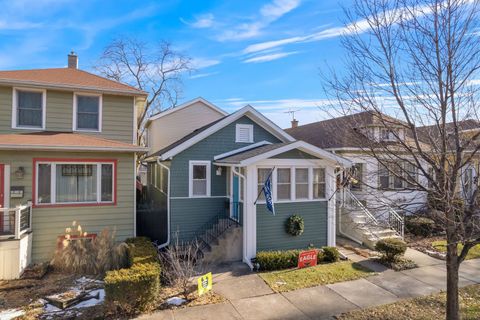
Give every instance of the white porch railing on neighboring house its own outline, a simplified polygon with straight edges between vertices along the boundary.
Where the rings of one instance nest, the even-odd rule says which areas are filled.
[[[32,230],[32,206],[30,202],[29,204],[18,206],[14,208],[0,208],[0,240],[9,239],[19,239],[23,234]]]
[[[381,203],[384,204],[387,209],[388,215],[388,224],[390,228],[394,229],[401,238],[404,239],[404,228],[405,224],[404,222],[404,218],[397,213],[391,206],[382,199],[380,199]]]
[[[361,210],[363,214],[367,217],[367,223],[369,223],[375,225],[379,225],[378,221],[356,196],[352,193],[350,189],[345,189],[344,196],[344,205],[347,209],[354,210]]]

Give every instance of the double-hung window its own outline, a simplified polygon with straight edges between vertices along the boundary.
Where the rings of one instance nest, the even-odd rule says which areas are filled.
[[[189,197],[206,197],[210,196],[210,182],[211,176],[210,161],[190,161],[189,172]]]
[[[291,200],[291,169],[289,168],[278,168],[277,171],[277,200]]]
[[[258,200],[263,201],[265,201],[265,198],[263,190],[265,183],[272,171],[272,168],[259,168],[257,172],[257,188]]]
[[[28,89],[24,89],[14,88],[13,95],[14,99],[13,100],[12,127],[17,128],[45,129],[45,120],[46,98],[46,90]]]
[[[316,199],[322,199],[326,198],[326,178],[325,169],[323,168],[314,168],[313,171],[313,198]]]
[[[101,131],[102,113],[102,95],[93,95],[79,94],[75,93],[74,96],[74,130],[79,131],[88,131],[99,132]]]
[[[408,162],[399,162],[395,162],[379,163],[378,176],[379,189],[390,190],[396,190],[408,188],[414,188],[418,179],[418,172],[417,167],[412,164]]]
[[[78,161],[51,161],[45,160],[35,161],[36,165],[36,205],[75,204],[105,204],[114,203],[115,195],[115,161],[90,161],[86,162]]]
[[[297,200],[302,199],[308,199],[309,197],[309,169],[307,168],[296,168],[295,171],[295,190],[296,198]]]

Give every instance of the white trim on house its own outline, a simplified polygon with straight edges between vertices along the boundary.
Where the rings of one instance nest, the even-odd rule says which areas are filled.
[[[267,141],[264,140],[247,146],[230,151],[219,155],[214,156],[214,160],[216,160],[224,158],[243,152],[262,146],[270,144],[272,144],[271,142]]]
[[[190,106],[191,105],[200,102],[204,104],[213,110],[225,116],[229,114],[205,99],[201,97],[198,97],[194,99],[186,102],[170,109],[163,112],[161,112],[149,118],[147,122],[147,127],[150,122],[158,119],[165,116],[183,109]]]
[[[27,87],[13,87],[12,90],[12,129],[40,130],[46,130],[46,119],[47,105],[46,101],[47,97],[47,90],[43,89]],[[34,126],[22,126],[17,124],[17,112],[18,102],[17,91],[36,92],[42,92],[42,127]]]
[[[97,94],[81,92],[74,92],[73,97],[73,115],[72,130],[75,132],[86,132],[101,133],[102,131],[103,108],[103,95],[101,94]],[[78,103],[77,98],[78,96],[95,97],[99,97],[98,102],[99,100],[98,107],[98,130],[92,129],[86,129],[78,128],[77,125],[78,125],[77,120],[77,113]]]
[[[137,97],[133,97],[133,138],[132,143],[136,145],[137,143],[138,132],[137,127],[138,118],[136,101]],[[145,136],[147,133],[148,132],[145,132]]]
[[[210,197],[211,195],[211,161],[197,160],[190,160],[189,163],[189,198],[201,198]],[[194,195],[193,192],[193,166],[196,166],[194,165],[202,166],[206,166],[206,194],[204,195]]]
[[[3,173],[4,179],[4,190],[3,188],[4,195],[4,199],[3,208],[9,208],[10,204],[10,178],[11,180],[10,173],[10,165],[6,164],[4,164],[4,175]]]
[[[317,156],[330,162],[344,166],[350,167],[353,163],[349,160],[329,152],[307,143],[303,141],[297,141],[290,144],[284,146],[264,153],[239,162],[238,166],[247,166],[262,160],[267,159],[274,156],[291,150],[298,149],[302,151],[312,155]]]
[[[250,124],[236,124],[235,141],[237,143],[253,143],[254,141],[254,126]],[[247,130],[247,137],[242,137],[242,130]]]
[[[117,164],[113,161],[86,162],[81,160],[73,162],[65,161],[37,161],[35,164],[35,202],[34,204],[39,207],[43,206],[58,205],[70,205],[93,204],[114,204],[115,202],[117,189],[115,189],[116,183],[116,179],[115,175],[117,168]],[[57,190],[56,185],[56,180],[57,176],[56,171],[58,165],[89,165],[96,166],[96,201],[82,201],[58,202],[56,199]],[[39,202],[39,166],[42,164],[46,164],[50,165],[50,177],[51,181],[50,186],[50,202]],[[111,200],[106,201],[102,200],[102,165],[112,165],[112,191]]]
[[[161,160],[167,160],[190,147],[214,133],[244,116],[248,116],[258,123],[266,130],[284,142],[292,142],[296,140],[284,131],[270,120],[257,111],[249,105],[231,114],[212,126],[196,135],[190,139],[184,142],[161,155]]]

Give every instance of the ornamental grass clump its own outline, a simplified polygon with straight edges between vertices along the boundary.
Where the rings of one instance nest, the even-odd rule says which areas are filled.
[[[59,242],[53,258],[51,264],[55,270],[67,273],[95,275],[104,275],[107,271],[119,269],[127,265],[127,248],[125,243],[116,244],[115,239],[115,231],[110,232],[108,228],[102,230],[98,236],[92,237],[78,224],[74,221],[71,227],[66,228],[61,242]]]

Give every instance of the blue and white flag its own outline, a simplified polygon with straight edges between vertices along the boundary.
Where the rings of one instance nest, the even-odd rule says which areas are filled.
[[[272,191],[271,174],[270,174],[266,180],[264,184],[263,190],[265,198],[266,206],[269,211],[274,215],[275,215],[275,211],[274,206],[272,195]]]

